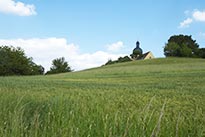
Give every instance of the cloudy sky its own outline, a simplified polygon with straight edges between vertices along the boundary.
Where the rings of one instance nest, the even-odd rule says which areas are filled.
[[[73,69],[78,70],[100,66],[105,63],[109,59],[117,59],[118,57],[131,54],[132,50],[135,46],[136,41],[139,40],[142,48],[144,52],[151,50],[156,57],[163,57],[163,47],[171,35],[178,34],[182,34],[191,35],[201,47],[205,47],[205,0],[103,0],[99,1],[95,0],[0,0],[0,45],[11,45],[21,47],[25,50],[26,55],[33,58],[36,63],[44,66],[48,70],[51,65],[52,60],[59,57],[65,57]]]

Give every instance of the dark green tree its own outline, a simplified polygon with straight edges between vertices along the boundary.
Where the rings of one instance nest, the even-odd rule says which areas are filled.
[[[171,56],[178,57],[198,57],[198,54],[199,46],[196,42],[196,40],[194,40],[193,41],[192,36],[182,35],[174,35],[169,38],[168,42],[165,46],[164,49],[164,55],[167,57]]]
[[[128,62],[132,60],[127,56],[123,56],[125,57],[120,57],[118,58],[118,62]]]
[[[205,48],[200,48],[198,51],[198,56],[201,58],[205,58]]]
[[[109,65],[117,63],[117,61],[112,61],[110,58],[105,64],[105,65]]]
[[[40,65],[36,65],[35,62],[32,66],[32,75],[44,74],[45,69],[44,68],[44,67]]]
[[[44,68],[41,66],[35,64],[32,60],[32,58],[29,58],[27,57],[22,49],[18,47],[16,48],[12,46],[0,46],[0,76],[17,75],[36,75],[43,74],[44,72]]]
[[[52,67],[50,69],[46,74],[55,74],[60,73],[71,72],[72,71],[70,66],[69,66],[68,62],[66,62],[64,57],[62,57],[60,58],[54,59],[52,62]]]

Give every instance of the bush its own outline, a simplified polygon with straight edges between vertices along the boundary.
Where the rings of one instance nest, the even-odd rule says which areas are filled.
[[[35,64],[32,60],[32,58],[29,58],[27,57],[22,49],[18,47],[16,48],[12,46],[0,46],[0,76],[17,75],[37,75],[44,74],[44,69],[42,66],[38,65]]]
[[[70,65],[69,67],[68,62],[66,62],[64,57],[62,57],[60,58],[54,59],[52,62],[52,68],[51,66],[50,71],[49,71],[45,74],[55,74],[60,73],[71,72],[72,71]]]
[[[105,65],[109,65],[117,63],[128,62],[132,60],[127,56],[123,57],[119,57],[118,60],[112,61],[110,58],[106,64],[105,62]]]

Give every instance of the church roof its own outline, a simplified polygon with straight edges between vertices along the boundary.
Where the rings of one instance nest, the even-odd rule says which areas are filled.
[[[147,59],[148,54],[149,55],[149,59],[154,58],[154,57],[151,51],[144,53],[141,58],[141,59],[145,60],[143,59]]]
[[[143,59],[151,52],[147,52],[142,55],[142,59]]]

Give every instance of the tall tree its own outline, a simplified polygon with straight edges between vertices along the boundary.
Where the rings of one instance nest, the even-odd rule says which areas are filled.
[[[71,72],[72,71],[70,65],[69,67],[68,62],[66,62],[64,57],[62,57],[60,58],[54,59],[52,62],[52,68],[51,66],[50,71],[49,71],[45,74],[53,74],[60,73]]]
[[[164,51],[165,56],[167,57],[171,56],[180,57],[198,57],[198,54],[199,46],[196,42],[196,40],[194,40],[193,41],[192,36],[182,35],[174,35],[169,38],[168,42],[165,46]]]
[[[22,49],[18,47],[16,48],[12,46],[0,46],[0,74],[1,76],[14,75],[34,75],[43,74],[44,72],[44,68],[41,66],[35,64],[32,60],[32,58],[29,58],[27,57]]]

